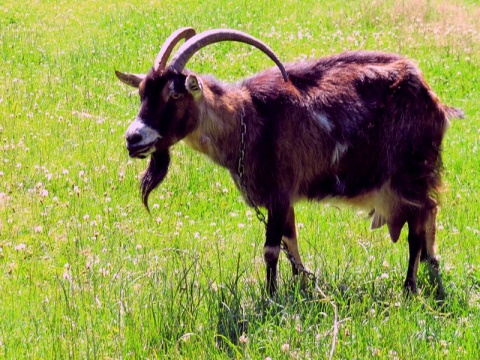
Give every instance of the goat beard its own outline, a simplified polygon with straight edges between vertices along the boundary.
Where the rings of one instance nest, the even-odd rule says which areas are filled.
[[[148,167],[142,176],[140,185],[141,189],[142,201],[147,211],[149,211],[148,200],[149,195],[163,180],[167,174],[170,162],[169,148],[162,150],[158,150],[151,154],[150,161]]]

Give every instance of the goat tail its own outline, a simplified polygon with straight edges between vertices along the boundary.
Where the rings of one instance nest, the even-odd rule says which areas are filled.
[[[446,114],[449,119],[451,118],[464,119],[465,117],[465,115],[463,111],[457,108],[449,107],[444,105],[444,110]]]

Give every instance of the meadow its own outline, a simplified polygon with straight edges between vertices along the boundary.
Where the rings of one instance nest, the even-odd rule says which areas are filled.
[[[235,358],[258,359],[480,359],[480,101],[480,5],[477,0],[408,0],[252,1],[186,1],[36,0],[19,4],[15,0],[2,0],[0,12],[0,359],[131,359],[212,359]],[[168,176],[150,198],[150,215],[141,204],[138,180],[148,161],[130,159],[125,149],[123,134],[138,112],[138,94],[115,79],[114,70],[141,73],[149,70],[161,44],[174,29],[190,25],[199,31],[222,27],[241,29],[265,41],[284,62],[324,56],[345,50],[366,49],[396,52],[415,60],[442,102],[463,109],[467,119],[452,121],[444,142],[444,179],[438,223],[438,249],[445,295],[440,301],[423,265],[419,272],[419,295],[407,297],[401,291],[407,266],[408,247],[405,228],[398,243],[391,243],[386,228],[370,231],[368,215],[357,210],[314,203],[301,203],[296,206],[300,249],[306,266],[314,272],[321,292],[302,288],[293,280],[287,259],[280,257],[280,290],[273,300],[264,294],[263,226],[242,200],[227,172],[180,143],[172,149],[172,161]],[[260,51],[242,44],[221,43],[199,52],[186,66],[193,71],[212,74],[225,81],[236,81],[273,65]]]

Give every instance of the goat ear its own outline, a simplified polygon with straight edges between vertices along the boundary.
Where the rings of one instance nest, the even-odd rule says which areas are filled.
[[[140,83],[141,83],[146,76],[145,74],[133,74],[123,73],[115,70],[115,73],[118,79],[124,83],[128,85],[133,87],[138,88]]]
[[[196,98],[200,97],[203,92],[203,84],[201,79],[194,75],[188,75],[185,82],[185,86],[188,92],[195,98]]]

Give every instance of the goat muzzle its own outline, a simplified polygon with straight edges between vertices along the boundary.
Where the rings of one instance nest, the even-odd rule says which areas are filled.
[[[131,142],[127,141],[126,146],[127,149],[130,157],[143,159],[147,157],[149,155],[156,151],[156,143],[157,143],[159,139],[156,140],[149,144],[142,144],[138,145],[134,143],[132,144]]]

